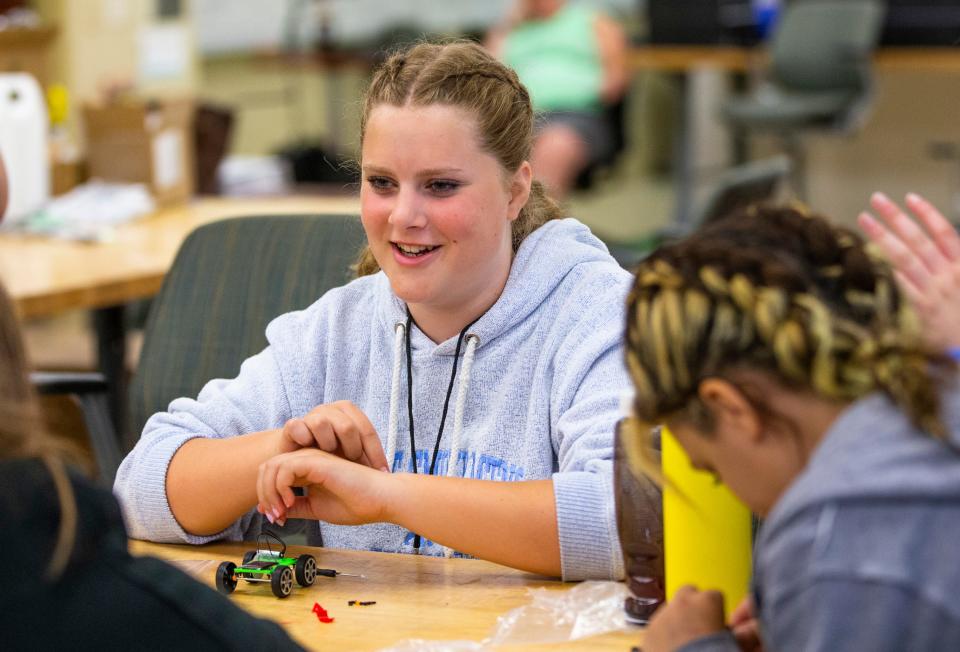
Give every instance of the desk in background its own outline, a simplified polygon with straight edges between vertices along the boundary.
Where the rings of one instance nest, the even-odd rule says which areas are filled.
[[[12,234],[0,234],[0,279],[8,290],[23,319],[53,316],[71,309],[92,309],[97,333],[100,366],[111,387],[111,406],[118,432],[123,432],[125,395],[125,337],[123,305],[131,301],[152,297],[158,292],[181,244],[196,227],[224,218],[246,215],[359,213],[359,198],[350,197],[294,197],[243,199],[203,199],[181,207],[171,208],[117,228],[109,242],[81,243]]]
[[[695,176],[693,146],[697,139],[691,89],[694,74],[703,71],[717,71],[733,77],[735,87],[745,91],[747,78],[762,71],[766,62],[766,50],[762,47],[744,47],[729,45],[646,45],[632,47],[628,52],[628,68],[634,74],[645,72],[659,72],[674,75],[681,78],[678,85],[681,111],[681,126],[674,145],[676,224],[686,226],[692,214],[693,180]],[[881,47],[875,51],[873,59],[874,72],[960,74],[960,47],[906,46],[902,47]],[[735,160],[746,159],[746,143],[734,142]]]
[[[312,588],[295,587],[291,597],[277,600],[266,586],[253,586],[241,582],[231,598],[237,605],[255,615],[274,620],[307,649],[375,651],[411,638],[480,641],[490,634],[499,616],[513,609],[530,603],[529,588],[545,588],[552,591],[570,590],[573,586],[484,561],[290,546],[292,555],[307,552],[316,556],[319,567],[366,575],[366,579],[341,576],[336,578],[318,577]],[[197,547],[153,544],[141,541],[130,541],[132,554],[156,556],[168,560],[211,560],[198,579],[213,588],[216,566],[223,560],[239,561],[245,551],[256,547],[249,543],[220,543]],[[522,647],[510,646],[497,649],[582,650],[627,652],[642,641],[642,629],[633,629],[566,643]],[[321,624],[311,610],[316,601],[335,619],[333,623]],[[349,608],[347,600],[377,601],[376,605]]]

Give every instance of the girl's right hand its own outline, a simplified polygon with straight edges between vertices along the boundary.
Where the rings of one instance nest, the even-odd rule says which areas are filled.
[[[381,440],[371,422],[359,408],[349,401],[338,401],[318,406],[302,417],[290,419],[283,425],[278,446],[278,454],[285,454],[304,448],[316,448],[378,470],[390,471]]]

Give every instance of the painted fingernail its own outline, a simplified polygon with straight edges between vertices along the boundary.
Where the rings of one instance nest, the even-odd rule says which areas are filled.
[[[271,511],[275,519],[279,519],[281,515],[281,513],[278,507],[272,507]]]
[[[922,198],[918,195],[914,193],[911,192],[906,195],[906,201],[911,202],[918,202],[922,201]]]
[[[272,524],[274,523],[274,518],[272,514],[267,513],[265,515],[268,521]]]
[[[389,473],[389,471],[388,467],[384,466],[379,468],[380,471]]]

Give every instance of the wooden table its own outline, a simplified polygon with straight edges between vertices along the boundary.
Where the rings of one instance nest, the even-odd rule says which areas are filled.
[[[123,305],[131,301],[150,297],[158,292],[182,242],[198,226],[227,217],[300,213],[359,213],[359,199],[353,196],[333,197],[306,196],[250,199],[202,199],[184,206],[162,210],[155,214],[116,228],[108,242],[84,243],[6,233],[0,235],[0,278],[10,294],[23,319],[50,316],[72,309],[93,309],[98,342],[100,366],[111,387],[111,405],[115,424],[121,434],[124,423],[125,367]]]
[[[491,633],[499,616],[530,602],[528,588],[545,588],[551,591],[566,591],[576,586],[536,576],[484,561],[290,546],[288,556],[308,552],[316,557],[319,567],[366,575],[366,579],[341,576],[336,578],[318,577],[314,586],[306,589],[296,586],[291,597],[281,600],[274,597],[267,586],[241,583],[230,598],[243,609],[281,624],[292,637],[309,649],[366,651],[386,648],[408,639],[481,641]],[[149,554],[169,560],[209,561],[198,575],[199,581],[214,587],[214,573],[221,560],[239,563],[244,551],[256,547],[248,543],[222,543],[196,547],[153,544],[140,541],[129,542],[133,554]],[[635,628],[566,643],[501,647],[497,650],[589,650],[627,652],[642,640],[642,629]],[[316,601],[335,619],[333,623],[321,624],[311,610]],[[347,600],[374,600],[378,604],[365,607],[348,607]]]

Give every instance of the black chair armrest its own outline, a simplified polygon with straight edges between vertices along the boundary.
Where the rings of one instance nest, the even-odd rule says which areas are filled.
[[[40,395],[80,394],[101,393],[107,392],[108,386],[104,375],[97,372],[33,372],[30,379]]]
[[[31,379],[38,393],[45,396],[62,395],[74,397],[81,409],[98,469],[98,479],[104,486],[111,487],[122,457],[119,440],[110,415],[108,386],[104,374],[93,372],[32,372]]]

